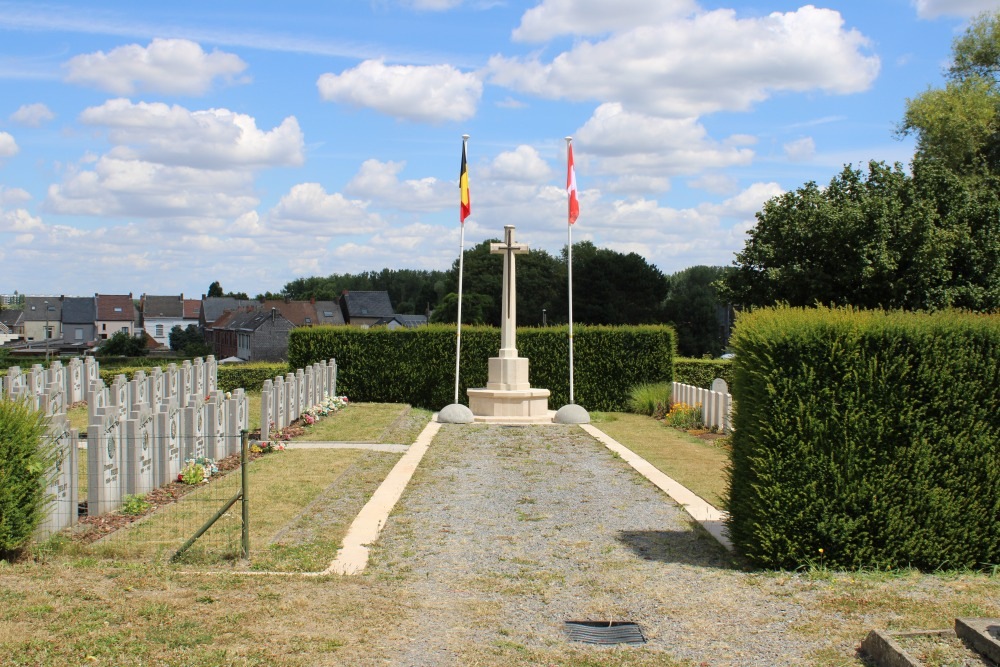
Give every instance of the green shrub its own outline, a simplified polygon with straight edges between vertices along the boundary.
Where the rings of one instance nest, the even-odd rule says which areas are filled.
[[[50,439],[46,436],[47,421],[43,413],[31,409],[25,401],[0,400],[0,555],[19,549],[27,543],[44,517],[46,477],[55,461],[55,450]]]
[[[660,413],[665,414],[669,409],[672,390],[670,383],[645,383],[632,388],[629,394],[628,406],[631,412],[650,416]]]
[[[827,566],[848,568],[875,567],[965,568],[1000,563],[1000,344],[1000,318],[957,313],[915,314],[781,308],[760,310],[741,316],[731,341],[736,353],[732,391],[736,403],[728,504],[730,536],[736,548],[752,562],[764,567],[793,568],[809,564],[822,548]]]
[[[700,405],[691,406],[684,403],[679,403],[672,406],[669,411],[665,416],[664,423],[669,426],[684,430],[689,430],[703,427],[702,414],[702,409]]]
[[[679,358],[674,359],[674,381],[676,382],[706,389],[710,389],[713,381],[717,378],[725,380],[728,386],[732,384],[732,361],[725,359],[707,359]]]
[[[144,496],[127,494],[123,498],[120,510],[122,514],[133,516],[138,516],[143,514],[151,508],[152,504],[147,501]]]
[[[180,479],[184,484],[193,485],[202,483],[205,479],[205,468],[200,464],[191,462],[187,464],[182,470],[180,474]]]
[[[335,358],[338,366],[338,393],[350,396],[352,401],[399,402],[436,410],[454,401],[456,332],[453,326],[433,325],[410,330],[362,329],[351,327],[313,327],[292,330],[289,339],[289,365],[296,369],[323,359]],[[671,382],[675,334],[668,326],[601,327],[581,326],[574,328],[574,401],[589,410],[615,411],[625,409],[630,387],[649,382]],[[569,403],[568,329],[564,327],[518,329],[517,338],[518,354],[529,359],[531,385],[550,390],[549,406],[554,409]],[[458,401],[467,403],[466,389],[486,386],[489,358],[497,356],[501,337],[498,328],[466,325],[462,329],[461,372]]]

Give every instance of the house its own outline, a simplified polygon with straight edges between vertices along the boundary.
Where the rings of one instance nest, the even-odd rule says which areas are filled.
[[[74,344],[84,348],[90,347],[97,339],[96,322],[97,318],[96,303],[95,297],[68,297],[63,300],[62,315],[62,326],[65,342]]]
[[[396,314],[389,318],[380,318],[373,326],[384,326],[391,330],[403,328],[411,329],[428,324],[428,319],[426,315],[403,314]]]
[[[0,322],[6,331],[3,343],[10,342],[10,341],[24,338],[23,315],[23,311],[19,309],[4,308],[0,313]]]
[[[183,330],[190,322],[185,319],[183,294],[175,296],[159,296],[143,294],[140,301],[141,316],[144,330],[161,346],[169,346],[169,333],[174,326],[180,326]]]
[[[294,301],[286,298],[282,300],[265,300],[260,302],[259,310],[263,312],[270,312],[273,308],[296,326],[312,326],[318,323],[315,305],[315,301]]]
[[[345,320],[339,302],[333,301],[316,301],[314,305],[316,310],[317,324],[326,325],[345,325]]]
[[[294,324],[274,308],[269,311],[254,311],[235,316],[226,329],[236,332],[237,348],[236,356],[247,361],[278,361],[287,359],[288,339],[289,332],[294,328]]]
[[[51,340],[62,337],[62,305],[64,297],[42,296],[27,296],[25,300],[23,323],[25,340],[29,342]]]
[[[340,305],[344,320],[348,325],[368,328],[383,318],[391,318],[395,314],[387,291],[352,291],[344,290],[340,300]]]
[[[105,340],[118,331],[124,331],[131,335],[136,333],[138,316],[133,299],[132,294],[124,295],[107,295],[95,294],[95,307],[97,315],[94,323],[97,336],[99,340]]]
[[[185,328],[193,323],[196,327],[200,327],[201,308],[202,304],[201,299],[183,299],[183,318],[185,321],[184,328]]]
[[[211,327],[205,329],[206,343],[212,347],[214,357],[220,360],[238,356],[237,328],[230,328],[230,324],[247,316],[255,311],[246,307],[225,311],[214,320]]]
[[[203,329],[208,330],[226,311],[247,310],[259,307],[260,302],[256,300],[245,300],[232,297],[208,297],[202,294],[199,324]]]

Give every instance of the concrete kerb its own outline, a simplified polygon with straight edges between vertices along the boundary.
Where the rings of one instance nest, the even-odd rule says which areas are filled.
[[[612,451],[618,454],[638,472],[667,494],[676,502],[726,549],[732,551],[733,547],[725,531],[726,513],[717,509],[682,485],[660,471],[647,461],[624,446],[591,424],[579,424],[581,428],[601,442]]]

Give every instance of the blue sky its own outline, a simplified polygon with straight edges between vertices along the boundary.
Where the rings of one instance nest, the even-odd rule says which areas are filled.
[[[910,161],[913,142],[893,137],[907,99],[941,83],[953,40],[976,13],[1000,8],[1000,0],[868,0],[809,5],[784,1],[728,2],[685,0],[346,0],[339,2],[0,2],[0,293],[56,294],[133,293],[201,295],[215,279],[228,291],[276,291],[296,277],[392,268],[445,269],[458,257],[458,178],[463,133],[471,136],[468,146],[472,215],[466,222],[466,247],[502,234],[503,224],[516,224],[518,240],[557,254],[566,241],[566,135],[572,135],[581,208],[573,239],[643,255],[667,274],[698,264],[729,265],[764,200],[813,180],[824,184],[847,163]]]

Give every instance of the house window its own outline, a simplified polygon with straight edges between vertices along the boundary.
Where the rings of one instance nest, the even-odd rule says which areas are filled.
[[[127,325],[121,327],[121,331],[126,332],[124,333],[129,333],[129,328]]]
[[[45,333],[44,338],[48,339],[52,339],[53,337],[53,332],[54,328],[51,326],[47,326],[43,329],[45,329]]]
[[[107,327],[106,323],[102,323],[102,331],[106,331],[107,329]],[[106,338],[106,336],[103,337]]]
[[[123,312],[123,308],[121,307],[114,307],[114,312],[118,313],[122,313]]]
[[[305,319],[305,324],[309,325],[310,323],[311,325],[311,318],[307,317]]]
[[[155,337],[163,337],[164,333],[164,325],[158,323],[155,327]]]
[[[74,336],[75,340],[83,341],[83,329],[81,328],[76,328],[75,331]]]

